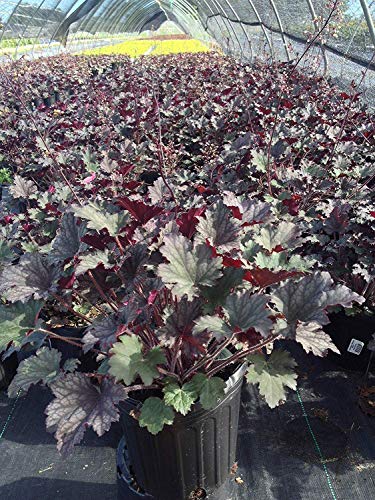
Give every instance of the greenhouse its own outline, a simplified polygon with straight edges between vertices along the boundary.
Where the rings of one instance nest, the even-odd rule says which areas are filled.
[[[0,0],[0,500],[365,500],[375,498],[375,0]]]

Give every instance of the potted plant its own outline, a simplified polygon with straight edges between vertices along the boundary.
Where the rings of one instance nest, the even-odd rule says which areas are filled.
[[[371,200],[371,193],[365,191],[358,197],[353,196],[353,191],[349,193],[339,201],[335,201],[333,207],[321,217],[320,221],[315,224],[315,232],[321,243],[313,249],[318,252],[321,265],[330,272],[335,281],[344,284],[364,298],[363,302],[345,310],[339,307],[330,314],[330,324],[326,325],[325,330],[331,337],[341,354],[330,353],[330,358],[341,366],[349,370],[366,371],[369,367],[370,353],[367,347],[375,330],[375,261],[374,257],[375,245],[375,233],[373,223],[374,206]]]
[[[9,196],[9,187],[12,182],[12,173],[9,168],[5,167],[0,167],[0,199],[4,204]],[[0,160],[2,160],[1,155],[0,156]]]
[[[35,354],[22,362],[9,388],[10,397],[38,383],[49,385],[55,397],[46,409],[48,429],[54,431],[60,452],[67,454],[80,442],[87,427],[92,427],[100,436],[108,430],[112,422],[121,419],[130,461],[138,484],[156,499],[184,500],[198,488],[210,493],[226,479],[235,456],[240,390],[243,377],[250,383],[259,384],[260,393],[272,409],[285,399],[287,388],[296,389],[295,361],[283,346],[284,339],[298,341],[306,351],[322,356],[334,346],[321,327],[329,322],[327,311],[338,304],[347,307],[365,300],[345,286],[335,284],[328,272],[310,271],[297,254],[305,242],[298,224],[277,220],[267,202],[233,195],[228,198],[213,197],[207,205],[185,209],[181,204],[171,210],[169,203],[152,205],[139,199],[120,197],[111,202],[102,199],[59,206],[58,227],[48,253],[37,249],[22,256],[17,264],[6,266],[1,275],[0,290],[6,302],[1,309],[1,321],[8,321],[5,341],[20,345],[26,331],[44,337],[45,341]],[[88,373],[78,372],[79,361],[74,357],[61,362],[61,353],[50,345],[48,339],[60,337],[53,330],[49,316],[51,308],[63,316],[78,315],[86,325],[82,341],[66,340],[96,354],[100,367]],[[267,267],[267,263],[280,252],[288,270],[276,272]],[[80,299],[92,305],[95,312],[92,316],[79,309]]]

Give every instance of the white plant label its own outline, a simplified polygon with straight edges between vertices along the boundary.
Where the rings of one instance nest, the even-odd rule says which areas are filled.
[[[347,350],[349,352],[358,355],[361,353],[364,346],[364,343],[358,340],[353,338],[350,343]]]

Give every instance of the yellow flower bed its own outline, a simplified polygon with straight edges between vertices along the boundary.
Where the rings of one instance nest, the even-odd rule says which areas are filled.
[[[187,53],[205,52],[210,51],[208,47],[200,41],[192,39],[185,40],[133,40],[114,45],[112,45],[85,50],[82,54],[89,55],[127,55],[131,57],[136,57],[147,54],[154,55],[163,55],[189,52]]]

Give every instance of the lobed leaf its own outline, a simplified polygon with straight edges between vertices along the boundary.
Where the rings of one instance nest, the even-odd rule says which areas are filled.
[[[328,272],[316,272],[297,281],[289,280],[272,294],[272,299],[279,311],[283,313],[289,326],[284,330],[284,335],[295,335],[297,325],[297,321],[303,323],[317,322],[321,325],[326,325],[329,321],[325,310],[328,306],[337,305],[342,305],[346,307],[350,305],[355,301],[363,304],[364,298],[342,285],[334,286],[333,281]]]
[[[66,213],[63,218],[59,229],[56,236],[52,242],[52,249],[51,258],[52,262],[62,262],[75,256],[78,252],[83,250],[86,246],[81,242],[81,238],[85,235],[86,228],[84,224],[77,225],[77,220],[72,213]]]
[[[190,410],[198,394],[194,391],[191,391],[186,384],[181,387],[176,383],[173,382],[166,385],[163,389],[164,397],[164,401],[168,406],[172,406],[175,410],[185,416]]]
[[[206,211],[204,216],[198,217],[199,221],[197,228],[197,242],[205,243],[207,241],[214,247],[224,251],[228,251],[235,247],[239,246],[239,223],[233,218],[229,209],[220,200],[213,205]]]
[[[209,378],[205,375],[201,373],[197,373],[189,382],[184,385],[185,390],[196,394],[202,407],[206,410],[208,410],[215,407],[225,395],[226,382],[219,377],[215,377]]]
[[[299,323],[296,329],[296,333],[295,340],[301,344],[303,348],[307,353],[311,352],[317,356],[325,356],[329,349],[339,354],[340,352],[332,341],[329,335],[324,332],[320,324],[316,322],[310,322],[308,323]]]
[[[165,403],[162,399],[155,397],[150,397],[145,400],[142,406],[139,421],[139,425],[142,427],[146,427],[149,432],[154,435],[158,434],[162,430],[165,425],[172,425],[174,418],[174,413],[172,409],[168,406]]]
[[[80,207],[74,207],[74,213],[75,215],[87,221],[87,227],[94,230],[99,231],[106,229],[111,236],[117,236],[128,221],[128,216],[125,212],[115,213],[111,213],[107,211],[98,204],[90,201],[87,205]]]
[[[116,342],[110,352],[111,356],[109,363],[110,366],[109,373],[115,377],[117,381],[124,381],[125,385],[130,385],[138,375],[145,385],[150,385],[155,378],[159,377],[157,366],[166,362],[165,355],[159,346],[151,349],[143,356],[142,349],[143,344],[135,334],[130,335],[122,335],[117,343]]]
[[[276,226],[273,224],[269,224],[261,228],[258,234],[254,235],[254,241],[270,252],[275,248],[280,246],[285,249],[287,248],[291,249],[301,245],[302,241],[300,238],[300,230],[298,226],[291,222],[287,222],[283,221]]]
[[[113,383],[110,379],[104,378],[100,385],[94,385],[89,377],[82,373],[70,373],[49,385],[55,397],[46,409],[47,421],[46,420],[47,430],[54,431],[58,449],[64,456],[73,450],[74,445],[78,444],[82,439],[86,429],[90,427],[100,436],[110,429],[111,424],[119,419],[119,412],[116,405],[126,398],[126,391],[122,385]]]
[[[232,332],[224,320],[217,316],[211,316],[207,315],[205,316],[201,316],[195,323],[193,330],[193,334],[198,334],[206,330],[212,334],[215,339],[221,340],[226,337],[230,336]]]
[[[224,311],[228,317],[230,325],[233,329],[238,328],[243,331],[253,328],[260,333],[263,337],[267,337],[271,330],[273,324],[269,316],[271,313],[266,307],[270,297],[266,295],[253,294],[249,291],[245,291],[229,295],[224,304]]]
[[[13,197],[17,199],[21,198],[22,199],[27,200],[37,193],[37,186],[30,180],[28,180],[23,177],[19,175],[15,175],[13,184],[10,188],[10,192]]]
[[[93,321],[93,322],[86,330],[83,338],[84,350],[87,351],[95,346],[98,342],[101,350],[106,350],[115,343],[119,334],[122,333],[125,328],[137,318],[138,314],[136,305],[132,302],[130,302],[117,312],[119,313],[112,314],[103,318],[99,318]]]
[[[296,391],[297,383],[296,384],[297,374],[293,371],[297,363],[288,352],[279,350],[274,350],[268,359],[264,356],[260,354],[255,354],[248,356],[247,360],[252,363],[246,376],[248,383],[259,384],[259,389],[260,393],[265,399],[270,408],[274,408],[286,399],[286,387]]]
[[[17,265],[10,266],[4,269],[0,278],[0,293],[4,294],[5,298],[11,302],[19,301],[24,302],[33,297],[36,299],[48,298],[50,292],[55,291],[57,287],[56,282],[60,275],[60,271],[58,267],[51,265],[48,261],[47,257],[37,253],[23,255]]]
[[[58,378],[61,373],[60,368],[60,364],[62,355],[58,350],[45,347],[43,347],[37,351],[36,354],[22,361],[18,367],[17,372],[8,389],[8,397],[13,398],[17,396],[19,390],[26,391],[33,385],[40,383],[47,384],[51,383]]]
[[[198,298],[192,301],[188,301],[184,296],[174,307],[169,315],[165,319],[165,325],[156,332],[159,337],[161,335],[168,340],[191,332],[195,320],[201,315],[201,302]]]
[[[211,258],[211,250],[205,245],[199,245],[194,248],[189,240],[183,236],[175,234],[171,234],[165,237],[165,244],[160,250],[163,255],[169,262],[169,264],[161,264],[158,268],[158,273],[166,285],[169,285],[175,294],[180,297],[186,294],[189,299],[191,299],[199,294],[199,289],[204,286],[213,286],[215,282],[221,275],[221,260],[216,258]]]
[[[42,301],[35,301],[31,300],[25,303],[17,302],[8,305],[0,304],[0,352],[4,350],[11,341],[16,346],[20,346],[25,336],[25,334],[34,328],[36,324],[38,315],[43,305]]]
[[[75,275],[79,276],[83,274],[89,270],[93,270],[97,268],[101,264],[107,269],[114,266],[109,261],[109,254],[107,249],[103,251],[97,251],[93,253],[89,253],[85,255],[80,255],[80,261],[78,265],[75,270]]]

